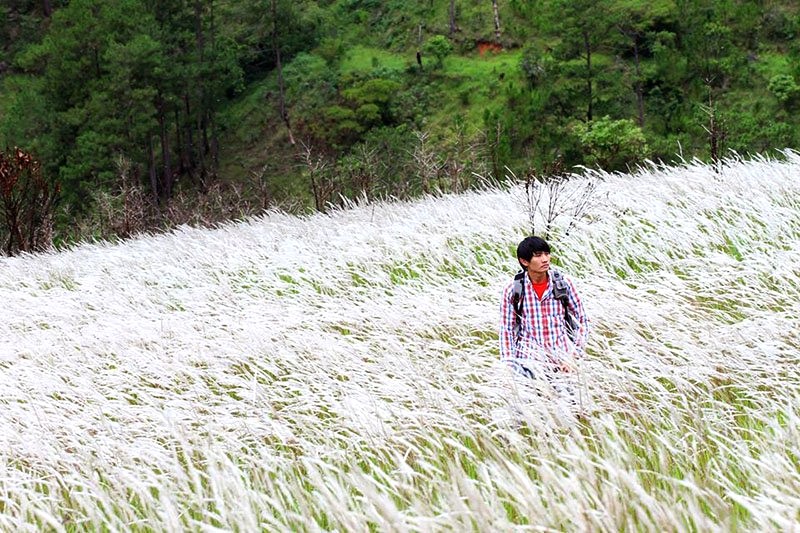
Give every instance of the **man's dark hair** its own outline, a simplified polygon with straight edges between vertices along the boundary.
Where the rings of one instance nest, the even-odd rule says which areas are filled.
[[[549,244],[542,238],[535,236],[529,236],[522,240],[517,247],[517,258],[527,260],[525,261],[530,261],[536,252],[545,252],[550,253],[551,251]]]

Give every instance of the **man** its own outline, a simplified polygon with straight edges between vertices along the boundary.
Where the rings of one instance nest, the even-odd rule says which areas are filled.
[[[523,270],[504,290],[501,305],[500,342],[500,358],[518,373],[528,377],[546,379],[558,389],[556,376],[566,376],[575,371],[575,360],[583,355],[588,335],[589,322],[580,298],[571,280],[550,266],[550,246],[544,239],[533,236],[524,239],[517,248],[517,258]],[[575,394],[568,389],[570,395]]]

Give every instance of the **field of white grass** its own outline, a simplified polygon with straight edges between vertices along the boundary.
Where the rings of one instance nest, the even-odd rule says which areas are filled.
[[[585,187],[587,179],[600,180],[592,209],[564,236],[565,217],[553,229],[554,258],[578,285],[593,324],[588,353],[578,369],[583,418],[570,417],[505,373],[496,361],[500,292],[515,271],[514,249],[529,227],[521,190],[501,189],[401,203],[376,204],[300,218],[277,213],[211,230],[190,229],[113,244],[82,245],[59,253],[0,259],[0,531],[217,531],[457,531],[566,530],[570,531],[799,530],[800,519],[800,156],[789,153],[784,161],[727,161],[718,172],[701,164],[643,170],[631,175],[596,175],[571,181],[569,188]]]

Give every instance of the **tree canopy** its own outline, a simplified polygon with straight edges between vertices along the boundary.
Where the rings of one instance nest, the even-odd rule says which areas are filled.
[[[375,2],[371,0],[256,0],[238,3],[224,0],[9,0],[0,9],[0,147],[18,146],[35,156],[46,179],[61,186],[58,205],[64,222],[94,214],[98,194],[119,191],[123,168],[128,181],[143,190],[156,211],[170,204],[178,192],[203,195],[219,184],[239,187],[237,198],[259,195],[259,204],[317,206],[352,193],[384,194],[403,195],[438,187],[469,187],[479,166],[487,179],[505,179],[505,167],[526,171],[598,165],[613,171],[633,167],[646,159],[713,158],[730,150],[744,153],[798,147],[798,49],[794,41],[800,18],[791,4],[700,0],[610,1],[476,2],[429,0]],[[366,173],[377,165],[394,170]]]

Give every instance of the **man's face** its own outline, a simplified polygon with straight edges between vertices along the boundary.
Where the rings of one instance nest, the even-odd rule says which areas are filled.
[[[542,273],[548,271],[550,264],[550,252],[535,252],[530,260],[531,261],[519,260],[529,273]]]

